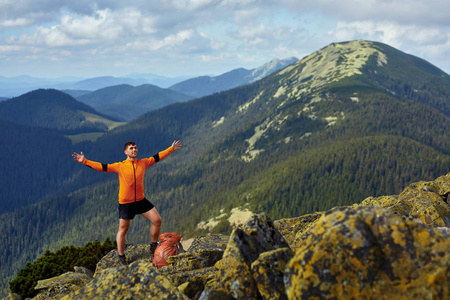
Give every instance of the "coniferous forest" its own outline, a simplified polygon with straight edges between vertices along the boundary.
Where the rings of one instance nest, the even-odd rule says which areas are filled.
[[[84,247],[65,246],[55,252],[47,250],[44,255],[32,263],[28,262],[25,267],[20,270],[16,278],[10,282],[10,290],[14,293],[19,294],[22,298],[33,297],[38,293],[34,288],[39,280],[54,277],[74,270],[74,267],[83,266],[94,273],[98,261],[110,251],[116,248],[117,244],[112,242],[108,237],[103,243],[96,241],[87,243]]]
[[[264,211],[273,219],[288,218],[360,202],[370,196],[398,194],[409,183],[422,180],[431,180],[448,172],[450,164],[450,76],[419,58],[412,57],[383,44],[358,41],[327,46],[285,69],[255,83],[201,98],[170,105],[143,115],[121,126],[105,132],[97,140],[74,143],[63,129],[32,126],[1,119],[2,132],[0,141],[5,159],[1,160],[2,178],[0,243],[6,246],[0,257],[3,292],[21,268],[50,251],[55,252],[64,247],[79,247],[96,240],[114,239],[118,227],[117,204],[118,183],[117,175],[98,172],[72,161],[71,152],[83,152],[88,159],[104,163],[112,163],[125,159],[122,148],[125,142],[132,140],[137,143],[140,157],[148,157],[169,147],[174,139],[183,141],[183,148],[149,169],[145,178],[146,196],[157,208],[163,220],[162,231],[176,231],[186,238],[213,232],[230,233],[232,227],[226,217],[219,219],[219,225],[210,229],[198,228],[199,223],[231,212],[233,208],[246,208],[252,211]],[[131,225],[126,243],[149,243],[149,222],[138,216]],[[360,71],[351,76],[344,75],[353,64],[345,55],[353,51],[370,54]],[[322,69],[331,65],[332,75],[318,78]],[[380,55],[386,55],[385,64],[380,63]]]

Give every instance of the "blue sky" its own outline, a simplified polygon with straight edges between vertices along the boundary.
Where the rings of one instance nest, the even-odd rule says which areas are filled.
[[[250,69],[257,67],[275,58],[281,59],[295,56],[299,59],[331,43],[359,39],[373,40],[385,43],[407,53],[423,58],[450,74],[450,1],[438,0],[278,0],[126,0],[0,0],[0,75],[8,77],[23,75],[52,78],[67,76],[91,77],[102,76],[122,76],[133,73],[152,73],[171,77],[180,76],[218,75],[239,67]]]

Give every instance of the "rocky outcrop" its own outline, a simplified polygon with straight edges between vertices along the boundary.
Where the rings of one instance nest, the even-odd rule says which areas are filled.
[[[86,278],[86,282],[76,283],[71,291],[65,285],[77,280],[62,282],[67,273],[48,281],[40,281],[41,298],[46,292],[49,299],[158,299],[330,299],[450,299],[450,233],[450,209],[448,196],[450,191],[450,174],[429,182],[419,182],[410,185],[399,195],[365,199],[362,203],[348,207],[341,207],[296,218],[272,221],[265,213],[256,213],[243,224],[239,225],[230,236],[213,235],[196,238],[187,252],[168,258],[169,266],[157,270],[148,259],[148,245],[130,245],[124,250],[131,265],[120,268],[116,251],[112,251],[99,262],[94,276]]]
[[[339,208],[326,212],[318,221],[303,245],[298,248],[285,273],[287,295],[289,299],[309,299],[312,295],[322,299],[337,297],[343,299],[450,299],[450,267],[449,236],[440,231],[397,216],[390,211],[379,206],[355,208]]]
[[[39,281],[35,289],[41,291],[34,299],[38,300],[59,299],[60,295],[64,295],[79,289],[90,282],[94,278],[83,273],[71,272],[67,272],[57,277]]]
[[[187,252],[168,258],[169,265],[158,270],[160,272],[165,275],[182,291],[190,298],[196,299],[201,293],[208,282],[216,279],[216,270],[214,266],[217,261],[221,260],[229,240],[229,236],[213,234],[212,235],[197,237],[192,243]]]
[[[267,289],[274,293],[280,290],[284,295],[284,288],[279,288],[279,280],[283,278],[273,274],[280,275],[276,269],[272,270],[263,268],[269,266],[274,262],[270,259],[275,257],[282,259],[287,263],[292,256],[288,244],[283,237],[275,228],[272,222],[264,213],[254,215],[244,224],[235,229],[232,233],[222,259],[215,264],[216,274],[216,279],[207,283],[203,294],[203,299],[213,299],[219,295],[224,295],[231,296],[236,299],[256,299],[258,296],[258,286],[266,286],[266,282],[271,283]],[[277,253],[271,253],[279,248],[284,250]],[[254,279],[261,279],[259,285]],[[263,252],[267,255],[262,256]]]
[[[449,198],[450,190],[450,173],[435,180],[427,182],[423,181],[411,184],[404,191],[398,195],[377,197],[377,198],[370,197],[364,200],[360,205],[365,206],[371,206],[375,205],[385,207],[399,215],[409,219],[418,221],[429,226],[436,227],[450,227],[450,202]]]
[[[315,225],[316,221],[322,216],[322,213],[313,213],[315,214],[310,214],[296,218],[284,219],[274,221],[274,225],[276,229],[280,232],[289,244],[293,250],[297,249],[303,242],[305,238],[305,233],[309,232],[311,228]]]
[[[158,272],[151,262],[144,259],[133,262],[128,266],[116,268],[111,268],[98,272],[92,281],[76,291],[60,299],[66,300],[71,299],[108,299],[112,300],[123,299],[159,299],[163,298],[170,299],[188,299],[185,295],[173,285],[167,277]]]
[[[39,281],[35,289],[40,292],[32,299],[39,300],[59,299],[61,295],[68,294],[80,288],[90,282],[93,278],[93,273],[89,269],[82,267],[75,267],[75,272],[68,272],[56,277]]]
[[[150,245],[129,245],[127,244],[124,249],[124,253],[126,256],[128,262],[133,262],[139,260],[146,259],[150,263],[149,257],[150,251]],[[119,261],[117,250],[112,250],[98,262],[96,268],[95,272],[94,277],[96,277],[98,273],[106,269],[113,268],[118,268],[122,266]]]

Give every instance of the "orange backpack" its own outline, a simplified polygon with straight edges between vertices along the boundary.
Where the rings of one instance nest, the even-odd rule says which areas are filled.
[[[158,269],[169,264],[166,261],[168,257],[176,255],[179,253],[179,249],[181,246],[181,235],[177,233],[162,233],[160,236],[160,240],[155,250],[152,262]]]

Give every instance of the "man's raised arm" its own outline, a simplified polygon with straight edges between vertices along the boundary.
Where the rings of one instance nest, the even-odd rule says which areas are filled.
[[[83,162],[85,158],[83,152],[80,152],[80,154],[74,152],[72,155],[74,159],[74,161],[76,161],[80,163],[82,163]]]
[[[181,149],[182,145],[180,140],[176,141],[174,141],[171,146],[174,151]]]
[[[82,163],[88,167],[89,167],[95,170],[103,172],[109,172],[107,173],[113,172],[113,170],[109,170],[107,164],[103,164],[98,162],[91,161],[85,158],[83,152],[80,152],[80,154],[74,152],[72,155],[75,161]]]

